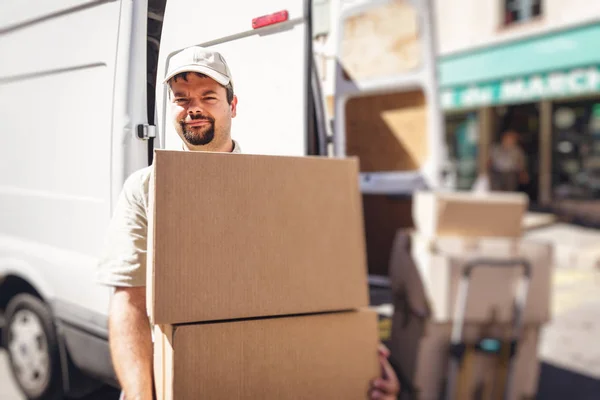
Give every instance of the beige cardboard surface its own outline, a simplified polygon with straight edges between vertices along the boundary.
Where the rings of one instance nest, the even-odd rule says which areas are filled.
[[[368,311],[359,311],[305,316],[260,319],[175,326],[171,334],[169,325],[156,329],[157,337],[154,348],[164,346],[167,350],[155,351],[155,377],[159,390],[157,400],[220,399],[365,399],[371,380],[380,375],[377,354],[378,338],[376,313]]]
[[[170,151],[156,151],[149,228],[152,248],[148,268],[148,308],[151,319],[156,325],[356,309],[368,305],[368,291],[362,203],[358,183],[358,163],[356,159],[332,159],[312,157],[285,157]]]
[[[520,237],[523,229],[523,218],[528,202],[526,195],[519,193],[503,193],[495,192],[476,194],[469,192],[417,192],[414,197],[413,204],[413,216],[415,227],[421,235],[429,237],[451,236],[470,237]]]
[[[402,263],[396,273],[407,287],[422,287],[424,291],[418,292],[414,290],[410,293],[412,303],[428,302],[431,308],[431,318],[438,322],[450,321],[453,317],[458,286],[465,263],[478,258],[507,259],[524,258],[531,263],[532,273],[524,316],[524,321],[528,323],[543,323],[550,320],[552,265],[552,249],[549,244],[521,239],[482,239],[474,240],[451,237],[444,237],[431,240],[412,233],[410,251],[414,263]],[[484,267],[475,268],[471,274],[465,319],[472,322],[494,320],[505,322],[511,321],[514,295],[522,273],[522,268]],[[399,236],[408,235],[407,231],[398,233]],[[405,251],[406,247],[402,245],[400,251]],[[391,260],[396,263],[400,261]]]
[[[427,104],[424,93],[420,91],[403,92],[373,95],[350,98],[346,104],[346,154],[359,157],[361,172],[402,171],[419,169],[429,156],[427,138]]]

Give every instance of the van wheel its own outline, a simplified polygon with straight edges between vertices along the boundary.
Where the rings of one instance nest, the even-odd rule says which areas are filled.
[[[11,369],[18,386],[29,400],[53,400],[62,399],[63,395],[59,350],[56,333],[51,313],[47,305],[38,298],[28,294],[21,294],[14,297],[9,303],[6,310],[6,323],[2,336],[3,343],[8,352]]]

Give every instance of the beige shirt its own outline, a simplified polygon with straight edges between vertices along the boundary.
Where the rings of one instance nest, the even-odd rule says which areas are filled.
[[[146,286],[146,265],[148,217],[149,183],[153,165],[132,173],[125,182],[108,229],[104,251],[98,265],[97,278],[98,283],[111,286],[130,287]],[[242,153],[239,145],[234,141],[233,153]]]

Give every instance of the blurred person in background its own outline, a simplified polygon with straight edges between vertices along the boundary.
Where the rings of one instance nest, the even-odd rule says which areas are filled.
[[[518,143],[518,133],[513,130],[508,130],[502,134],[501,142],[492,148],[488,165],[491,191],[500,191],[513,192],[518,190],[520,184],[527,184],[529,177],[526,170],[525,153]]]

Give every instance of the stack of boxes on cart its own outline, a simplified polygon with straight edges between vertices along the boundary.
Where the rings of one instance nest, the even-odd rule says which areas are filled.
[[[535,397],[539,372],[537,349],[541,326],[550,319],[550,303],[552,252],[549,244],[527,240],[522,237],[522,219],[528,204],[525,195],[510,193],[442,193],[420,192],[413,199],[413,229],[400,230],[396,235],[390,259],[390,276],[394,293],[394,312],[391,343],[392,357],[409,384],[406,393],[413,392],[412,398],[424,400],[452,399],[500,399],[507,387],[508,377],[512,376],[507,399],[520,400]],[[527,299],[522,311],[522,325],[516,345],[511,346],[511,336],[514,323],[515,300],[520,294]],[[460,280],[469,282],[465,306],[456,303],[461,296]],[[525,259],[531,267],[530,279],[523,280],[524,268],[517,261]],[[474,266],[468,280],[464,275],[464,267],[470,263]],[[456,375],[449,373],[451,359],[458,363]],[[460,334],[460,340],[451,345],[453,329]],[[522,293],[525,281],[529,281],[528,292]],[[510,265],[494,266],[498,262]]]
[[[358,163],[356,159],[337,159],[238,155],[211,153],[157,151],[151,181],[147,305],[154,329],[155,379],[157,399],[282,399],[295,398],[318,399],[365,399],[371,380],[379,376],[377,315],[363,308],[368,307],[368,288],[361,201],[358,185]]]

